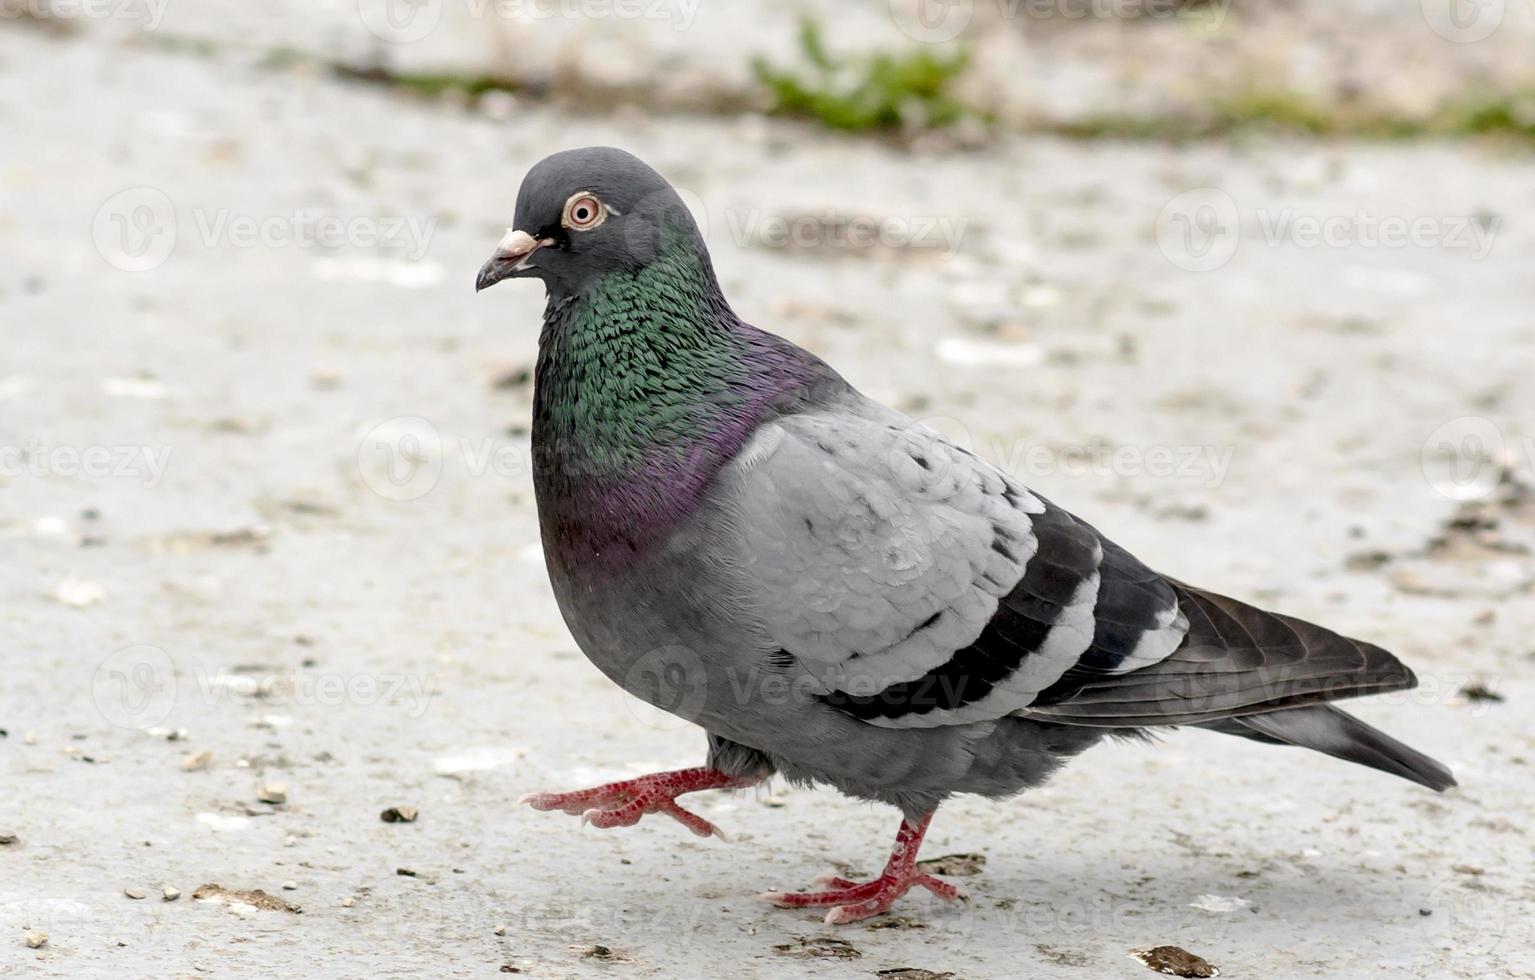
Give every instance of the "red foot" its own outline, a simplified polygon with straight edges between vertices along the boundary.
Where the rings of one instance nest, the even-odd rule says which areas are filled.
[[[886,911],[912,887],[921,886],[948,901],[967,900],[966,892],[934,876],[916,871],[916,856],[933,815],[931,811],[916,825],[903,821],[887,864],[881,876],[869,882],[859,883],[834,875],[821,876],[815,883],[829,887],[816,892],[767,893],[762,896],[781,907],[790,908],[834,906],[825,917],[826,924],[842,924],[860,920]]]
[[[727,840],[725,833],[710,822],[680,807],[674,800],[682,794],[706,789],[747,787],[761,781],[761,776],[734,777],[713,769],[700,767],[652,774],[589,789],[563,793],[530,793],[519,799],[518,803],[528,803],[535,809],[542,811],[557,810],[582,816],[582,822],[601,828],[635,825],[646,813],[663,813],[674,818],[698,836],[714,836]]]

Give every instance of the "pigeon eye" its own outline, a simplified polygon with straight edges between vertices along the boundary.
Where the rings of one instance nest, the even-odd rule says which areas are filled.
[[[602,202],[589,193],[577,193],[567,201],[562,222],[565,227],[580,231],[589,230],[598,226],[605,220],[607,212]]]

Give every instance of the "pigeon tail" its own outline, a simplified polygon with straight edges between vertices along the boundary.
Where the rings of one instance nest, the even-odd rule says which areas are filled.
[[[1398,776],[1439,792],[1458,785],[1449,769],[1433,759],[1339,709],[1323,704],[1241,716],[1230,721],[1267,740],[1308,748]]]

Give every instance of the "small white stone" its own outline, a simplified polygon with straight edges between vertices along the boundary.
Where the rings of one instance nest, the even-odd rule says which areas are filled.
[[[100,585],[87,580],[70,578],[61,581],[55,590],[54,597],[57,601],[65,605],[77,608],[85,608],[100,602],[106,595],[105,590]]]
[[[1237,911],[1248,906],[1249,902],[1242,898],[1234,896],[1226,896],[1214,894],[1200,895],[1195,901],[1189,903],[1189,907],[1211,912],[1221,913]]]
[[[168,389],[164,383],[153,379],[138,378],[106,378],[101,381],[101,390],[110,397],[152,400],[159,400],[167,397]]]

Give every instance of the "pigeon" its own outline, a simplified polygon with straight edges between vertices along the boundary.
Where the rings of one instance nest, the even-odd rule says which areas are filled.
[[[827,908],[827,923],[853,922],[888,910],[914,886],[956,901],[964,892],[917,865],[917,853],[938,805],[958,793],[1004,799],[1041,783],[1065,762],[1105,738],[1142,739],[1170,727],[1193,726],[1273,745],[1302,746],[1443,791],[1456,783],[1446,767],[1333,706],[1335,700],[1414,687],[1416,676],[1385,649],[1158,574],[1083,520],[932,430],[862,395],[818,357],[739,318],[724,296],[698,225],[667,179],[623,149],[593,147],[557,152],[531,167],[517,194],[514,224],[477,275],[477,292],[508,278],[538,278],[547,292],[535,372],[531,455],[541,538],[553,592],[574,639],[593,665],[631,694],[693,722],[707,733],[706,764],[575,791],[528,794],[532,808],[567,812],[600,829],[634,825],[646,814],[667,814],[698,835],[724,835],[676,801],[685,793],[753,786],[773,775],[898,807],[902,823],[882,874],[865,882],[825,876],[810,889],[766,894],[778,906]]]

